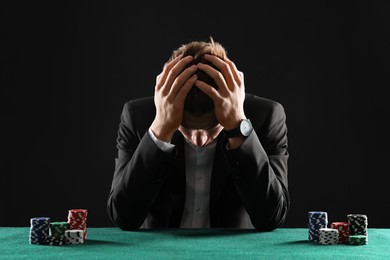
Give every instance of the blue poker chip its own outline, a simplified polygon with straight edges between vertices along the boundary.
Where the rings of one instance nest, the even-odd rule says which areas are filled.
[[[30,229],[29,238],[29,242],[32,244],[45,244],[47,236],[49,236],[50,222],[50,218],[48,217],[37,217],[35,218],[31,218],[30,221],[31,226]]]
[[[308,239],[309,241],[316,242],[318,243],[320,239],[320,234],[319,230],[322,228],[327,228],[328,224],[328,219],[327,212],[323,211],[309,211],[308,214],[308,230],[309,228]]]

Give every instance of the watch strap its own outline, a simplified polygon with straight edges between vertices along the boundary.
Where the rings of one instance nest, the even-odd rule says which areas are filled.
[[[229,130],[224,130],[225,133],[228,138],[239,137],[237,136],[242,136],[240,128],[240,125],[239,127]]]

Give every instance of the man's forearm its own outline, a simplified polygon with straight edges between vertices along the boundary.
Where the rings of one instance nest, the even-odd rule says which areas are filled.
[[[256,134],[251,134],[245,142],[239,149],[231,151],[229,156],[232,168],[232,173],[241,198],[251,218],[253,224],[257,229],[264,230],[269,230],[277,227],[281,225],[286,217],[289,206],[289,196],[287,186],[287,156],[280,155],[274,156],[268,156],[259,141]],[[284,176],[282,179],[277,176]]]
[[[118,157],[111,190],[108,201],[108,211],[111,218],[120,228],[128,230],[139,228],[146,217],[150,207],[164,180],[173,158],[171,154],[162,152],[153,142],[148,134],[145,134],[131,159],[123,161]]]

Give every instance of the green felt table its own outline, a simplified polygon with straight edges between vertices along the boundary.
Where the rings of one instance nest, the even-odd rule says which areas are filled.
[[[84,244],[53,246],[29,244],[29,227],[0,227],[0,259],[145,259],[390,259],[390,229],[368,229],[369,240],[367,245],[356,246],[343,244],[333,245],[320,245],[308,241],[308,230],[304,228],[280,228],[270,232],[256,232],[252,230],[232,229],[173,229],[133,231],[122,231],[117,228],[87,228],[87,239]]]

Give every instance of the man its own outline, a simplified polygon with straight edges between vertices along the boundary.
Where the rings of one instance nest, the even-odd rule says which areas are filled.
[[[161,74],[157,76],[154,97],[148,97],[126,102],[122,111],[117,140],[118,155],[107,207],[109,216],[113,223],[124,230],[135,230],[142,228],[252,228],[261,231],[269,231],[281,226],[286,218],[290,203],[288,188],[287,167],[288,158],[286,116],[282,105],[278,102],[246,93],[243,74],[227,56],[224,47],[210,38],[210,42],[195,41],[183,45],[174,51],[171,58],[165,65]]]

